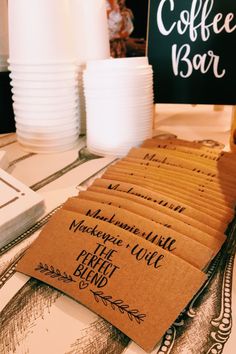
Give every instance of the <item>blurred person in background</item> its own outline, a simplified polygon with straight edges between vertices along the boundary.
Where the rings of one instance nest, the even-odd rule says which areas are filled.
[[[133,15],[131,10],[127,8],[125,4],[125,0],[107,0],[107,10],[109,33],[110,38],[111,54],[112,57],[126,57],[126,41],[134,29],[133,24]]]
[[[110,37],[111,53],[112,57],[145,56],[146,36],[147,19],[148,5],[148,0],[106,0],[107,4],[107,9],[109,32]]]

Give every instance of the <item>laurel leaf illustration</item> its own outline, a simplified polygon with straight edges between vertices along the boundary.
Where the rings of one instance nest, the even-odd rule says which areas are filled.
[[[111,302],[111,306],[114,311],[116,308],[114,304],[114,303]]]
[[[125,313],[125,309],[124,311],[121,307],[118,307],[119,311],[123,314]]]
[[[120,305],[124,302],[121,300],[117,300],[113,302],[115,305]]]
[[[127,312],[128,316],[131,321],[133,321],[133,317],[131,313],[130,315],[130,312]]]
[[[137,316],[141,319],[146,317],[146,314],[140,314]]]
[[[36,267],[35,270],[41,272],[39,273],[44,273],[45,276],[49,276],[53,279],[56,279],[56,277],[58,281],[62,281],[66,283],[73,282],[75,282],[70,274],[68,276],[66,272],[63,272],[63,276],[60,270],[58,269],[55,270],[55,267],[51,265],[52,266],[49,266],[40,262]]]
[[[120,306],[121,308],[125,310],[129,308],[129,305],[126,305],[124,304]]]
[[[120,299],[112,301],[112,296],[106,295],[101,291],[96,292],[92,290],[90,290],[94,297],[96,302],[98,302],[101,300],[104,305],[107,306],[110,304],[112,309],[114,310],[118,309],[118,311],[122,314],[127,314],[131,322],[134,318],[136,322],[136,323],[140,324],[146,316],[145,314],[140,314],[138,309],[128,310],[131,307],[127,304],[124,304],[124,301]]]
[[[140,312],[136,309],[132,310],[130,310],[131,315],[132,314],[136,314]]]

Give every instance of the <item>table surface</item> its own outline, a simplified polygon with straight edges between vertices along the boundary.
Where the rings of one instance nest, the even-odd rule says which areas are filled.
[[[93,354],[140,354],[145,352],[117,329],[77,302],[48,286],[15,271],[16,264],[23,253],[37,237],[41,229],[56,208],[71,196],[86,188],[96,176],[115,160],[111,157],[98,158],[85,162],[78,159],[78,153],[86,144],[86,137],[81,137],[76,147],[72,150],[56,154],[35,154],[24,151],[17,142],[15,134],[0,135],[0,149],[6,151],[9,163],[8,172],[22,182],[35,190],[44,197],[46,208],[44,216],[31,228],[18,237],[15,242],[0,250],[0,332],[0,354],[18,353],[25,354],[73,354],[78,353]],[[208,271],[209,280],[204,288],[197,295],[185,311],[170,328],[152,353],[161,354],[167,353],[176,354],[231,354],[235,352],[236,336],[232,330],[236,315],[236,277],[233,278],[235,240],[234,223],[230,230],[229,240]],[[173,134],[180,138],[191,140],[205,140],[216,141],[228,148],[231,117],[231,107],[224,107],[180,105],[156,105],[153,135]]]

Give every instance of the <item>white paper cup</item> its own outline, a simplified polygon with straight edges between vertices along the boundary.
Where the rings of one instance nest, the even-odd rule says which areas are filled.
[[[79,122],[77,118],[75,118],[71,117],[70,121],[61,119],[61,120],[56,122],[52,121],[43,121],[37,122],[39,121],[30,119],[32,120],[21,119],[20,117],[16,116],[15,115],[16,124],[16,128],[25,132],[25,133],[30,132],[32,135],[32,132],[41,134],[43,133],[45,134],[60,133],[75,129],[79,126]]]
[[[41,144],[27,144],[26,142],[19,138],[18,140],[22,148],[26,151],[30,152],[46,154],[51,153],[49,154],[56,153],[70,150],[74,148],[78,145],[78,138],[73,141],[69,142],[71,143],[64,144],[62,143],[58,145],[49,146],[45,146]]]
[[[20,110],[14,109],[14,114],[23,121],[25,121],[24,120],[29,122],[35,120],[38,122],[42,121],[42,124],[45,124],[45,121],[51,122],[53,124],[61,123],[61,121],[65,121],[69,122],[73,119],[77,117],[78,117],[78,110],[74,109],[66,111],[50,112],[28,112]]]
[[[94,135],[92,134],[88,134],[87,139],[88,137],[88,141],[90,141],[90,145],[96,146],[104,149],[106,147],[107,150],[110,146],[111,148],[115,145],[116,146],[122,146],[127,145],[135,141],[139,141],[149,137],[152,135],[152,128],[147,126],[142,132],[138,132],[126,131],[124,135],[123,132],[119,135],[117,140],[115,140],[112,142],[108,139],[104,140],[103,136]],[[112,134],[113,132],[111,129],[108,133],[107,131],[106,134]]]
[[[136,122],[141,115],[145,117],[145,114],[150,114],[153,110],[153,105],[148,105],[142,109],[140,107],[132,106],[125,106],[123,107],[117,106],[114,108],[100,105],[94,105],[87,108],[87,122],[92,120],[94,127],[98,128],[104,125],[115,124],[119,125],[120,122],[125,122],[131,120]]]
[[[135,79],[142,80],[146,77],[148,79],[152,79],[153,75],[153,71],[149,69],[147,70],[140,70],[138,73],[137,70],[133,70],[129,69],[125,70],[117,70],[115,69],[110,71],[96,71],[92,72],[84,71],[84,72],[83,76],[88,80],[92,82],[99,80],[113,81],[116,80],[131,80]]]
[[[17,87],[13,87],[11,90],[13,94],[18,96],[19,97],[28,97],[45,98],[58,97],[71,96],[78,95],[78,89],[77,84],[76,86],[60,88],[43,88],[45,89],[37,88]]]
[[[76,66],[74,61],[70,61],[72,62],[60,63],[62,64],[56,63],[47,64],[43,63],[39,64],[32,65],[34,64],[28,65],[30,64],[26,65],[25,63],[10,63],[9,68],[9,70],[13,72],[26,73],[49,73],[47,74],[56,73],[66,73],[75,72],[77,71]],[[10,61],[11,60],[7,61],[10,62]]]
[[[75,58],[75,53],[73,44],[69,2],[66,0],[22,0],[18,1],[12,0],[8,0],[9,14],[9,50],[11,62],[22,62],[26,64],[35,63],[65,61],[71,60]]]
[[[59,81],[76,80],[77,82],[77,73],[75,72],[69,72],[63,73],[65,72],[57,73],[26,73],[16,72],[12,71],[9,75],[11,79],[15,80],[30,81],[47,81],[45,82],[51,81],[55,82]]]
[[[100,126],[96,121],[99,117],[93,112],[87,112],[87,134],[89,137],[93,131],[96,135],[100,132],[102,126],[103,139],[106,139],[106,135],[111,133],[108,133],[112,131],[118,136],[120,135],[124,135],[127,133],[127,129],[133,129],[139,123],[141,127],[144,124],[149,124],[152,119],[153,115],[152,110],[148,110],[143,112],[137,119],[137,112],[133,111],[128,112],[126,111],[120,111],[116,114],[110,114],[110,121],[108,120],[109,116],[108,112],[102,112],[104,118],[100,120]],[[121,115],[122,113],[122,119],[119,119]],[[145,123],[141,122],[144,120]]]
[[[47,129],[44,128],[44,130],[40,132],[33,129],[29,130],[25,130],[18,127],[19,126],[16,127],[17,131],[17,134],[23,138],[28,139],[41,140],[39,141],[45,140],[45,141],[49,140],[51,141],[61,139],[68,137],[70,137],[76,134],[79,134],[79,127],[78,125],[72,129],[68,129],[67,131],[56,132],[50,131],[52,132],[48,132]]]
[[[51,136],[43,134],[37,134],[33,132],[30,134],[25,134],[24,131],[17,129],[16,132],[18,137],[22,140],[27,144],[41,144],[45,146],[59,145],[60,143],[67,144],[77,139],[79,135],[79,129],[75,129],[75,130],[67,134],[62,134],[54,133],[54,135],[51,134]]]
[[[33,113],[38,112],[49,113],[49,114],[52,112],[60,112],[72,110],[77,110],[78,108],[78,102],[75,101],[75,102],[60,104],[47,104],[43,105],[39,104],[17,103],[14,102],[13,105],[14,111],[20,112],[18,111],[27,112],[31,112]]]
[[[106,101],[103,102],[87,101],[87,113],[94,110],[95,109],[99,109],[100,114],[106,114],[106,112],[110,113],[110,115],[112,115],[119,112],[122,114],[131,112],[135,111],[135,114],[139,115],[145,111],[149,110],[153,110],[153,99],[150,99],[138,104],[134,102],[130,101],[131,102],[117,102],[113,104],[112,103],[106,104]],[[88,106],[92,106],[94,108],[88,108]]]
[[[131,77],[127,76],[122,76],[124,77],[119,76],[116,78],[113,77],[108,79],[102,76],[98,77],[93,77],[92,79],[84,78],[84,85],[85,89],[91,89],[95,88],[99,89],[114,88],[114,90],[121,89],[135,88],[136,90],[139,86],[140,88],[145,87],[148,85],[153,87],[153,77],[151,76],[146,76],[142,77],[138,76]]]
[[[102,146],[102,148],[99,144],[98,146],[94,145],[93,142],[87,141],[87,147],[90,152],[101,156],[111,156],[122,157],[127,155],[129,151],[132,147],[139,147],[145,139],[151,138],[152,135],[148,134],[143,138],[137,139],[133,141],[119,141],[117,145],[110,147],[112,146]]]
[[[139,147],[145,139],[151,138],[152,135],[148,134],[144,137],[145,138],[135,140],[131,142],[132,141],[126,142],[118,141],[116,145],[112,146],[108,145],[104,146],[97,145],[99,146],[94,145],[92,141],[91,143],[90,140],[87,140],[87,147],[90,152],[97,155],[107,157],[113,156],[118,157],[122,157],[127,155],[129,151],[132,147]]]
[[[81,64],[85,64],[88,60],[95,59],[102,59],[110,57],[110,50],[109,37],[108,24],[106,10],[106,4],[105,0],[85,0],[70,0],[72,22],[74,27],[74,36],[76,55],[77,63]]]
[[[91,103],[92,104],[97,104],[99,103],[107,106],[122,105],[126,105],[133,104],[139,106],[148,103],[153,103],[153,95],[150,91],[150,94],[146,94],[143,96],[137,94],[132,96],[127,94],[126,96],[125,94],[119,95],[117,93],[117,98],[111,95],[103,95],[97,96],[93,94],[94,95],[86,95],[86,101],[87,105]]]
[[[130,57],[128,58],[113,58],[101,60],[95,60],[87,61],[86,66],[87,71],[93,70],[97,70],[95,71],[102,70],[107,70],[111,69],[112,70],[121,68],[122,69],[127,69],[125,68],[134,69],[138,67],[149,67],[148,57]]]
[[[48,89],[68,88],[75,88],[77,85],[77,81],[74,79],[70,80],[56,81],[37,81],[17,80],[13,79],[15,80],[11,80],[11,86],[14,87],[18,88],[43,89],[41,90]]]
[[[153,76],[153,70],[150,68],[146,69],[138,70],[132,69],[119,69],[121,70],[115,69],[109,71],[107,70],[102,71],[100,70],[89,71],[87,70],[84,71],[83,76],[88,79],[92,81],[103,78],[103,79],[110,80],[121,78],[127,77],[128,78],[139,77],[143,78],[144,76],[149,77],[149,78]]]
[[[90,143],[90,145],[96,146],[104,149],[104,148],[108,149],[109,147],[111,148],[115,146],[122,146],[127,145],[135,141],[142,140],[152,135],[152,128],[151,126],[147,126],[144,130],[139,132],[125,131],[122,129],[119,131],[117,131],[116,138],[112,140],[108,136],[104,141],[104,136],[101,134],[95,134],[97,135],[92,134],[88,134],[87,138]],[[113,129],[111,129],[106,131],[106,135],[110,136],[114,133]]]
[[[153,89],[153,84],[152,80],[148,81],[144,80],[140,82],[133,82],[129,81],[125,82],[116,82],[115,80],[109,84],[104,83],[101,79],[101,84],[99,84],[99,82],[93,84],[89,84],[85,83],[84,88],[86,94],[94,92],[102,93],[106,94],[108,91],[111,96],[113,94],[115,97],[116,92],[121,93],[125,93],[130,92],[132,95],[133,91],[135,94],[139,92],[142,92],[142,90],[148,90]],[[113,84],[116,83],[115,85]]]
[[[153,112],[153,72],[152,68],[148,63],[147,57],[141,57],[139,58],[127,58],[106,60],[89,62],[83,76],[84,80],[84,89],[86,101],[87,125],[87,145],[91,152],[106,155],[124,156],[132,146],[136,146],[144,140],[152,136]]]
[[[115,96],[110,93],[106,92],[101,92],[97,95],[96,92],[89,93],[86,93],[86,102],[91,101],[105,103],[109,105],[110,104],[122,103],[131,102],[131,101],[137,104],[144,102],[148,100],[153,99],[153,92],[151,88],[146,90],[142,96],[137,90],[137,93],[131,94],[128,90],[124,92],[118,92]]]
[[[36,139],[44,137],[46,139],[50,139],[55,136],[60,137],[71,135],[75,132],[79,132],[79,124],[80,123],[76,122],[73,124],[69,124],[60,126],[46,127],[41,127],[30,125],[26,125],[18,123],[16,123],[16,129],[21,135],[25,135],[27,137],[33,137]]]
[[[56,97],[31,97],[19,95],[19,96],[14,94],[12,97],[13,101],[18,104],[35,105],[58,105],[62,104],[75,103],[78,99],[78,94],[74,94],[66,96]]]
[[[17,132],[17,140],[22,143],[24,144],[31,145],[48,147],[64,145],[70,144],[72,142],[74,143],[79,137],[78,133],[76,131],[76,133],[68,137],[64,137],[63,139],[58,139],[48,140],[40,139],[42,140],[31,138],[26,138],[22,136],[20,136]]]

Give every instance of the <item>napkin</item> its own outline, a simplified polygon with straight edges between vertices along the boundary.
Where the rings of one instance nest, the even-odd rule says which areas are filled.
[[[0,169],[0,248],[12,241],[31,226],[32,226],[37,219],[44,213],[44,201],[42,197],[22,183],[10,175],[2,169]]]

